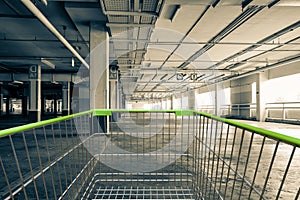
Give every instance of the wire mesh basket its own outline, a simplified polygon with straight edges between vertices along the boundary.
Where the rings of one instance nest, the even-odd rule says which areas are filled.
[[[1,131],[0,162],[0,199],[298,199],[300,191],[299,166],[300,153],[299,149],[300,143],[297,139],[232,121],[193,111],[151,111],[94,110],[86,112]]]

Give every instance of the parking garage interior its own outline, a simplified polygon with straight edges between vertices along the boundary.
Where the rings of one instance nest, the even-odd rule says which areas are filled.
[[[1,48],[0,69],[1,91],[1,122],[8,121],[23,123],[31,122],[72,113],[72,103],[75,104],[80,88],[73,92],[74,84],[80,85],[75,80],[88,65],[90,79],[94,79],[93,75],[106,72],[105,67],[99,71],[95,65],[106,64],[115,69],[115,80],[103,77],[97,83],[89,84],[91,88],[103,85],[102,91],[116,90],[115,94],[105,93],[109,98],[102,98],[97,105],[93,103],[86,106],[92,108],[116,108],[193,109],[205,111],[214,114],[230,117],[262,121],[297,122],[299,118],[299,91],[294,91],[283,79],[279,84],[298,95],[298,99],[292,99],[283,94],[279,97],[271,99],[266,97],[267,91],[273,91],[272,85],[265,86],[268,81],[299,73],[299,14],[299,2],[291,0],[272,1],[267,0],[261,1],[236,0],[168,1],[157,0],[153,1],[79,1],[26,1],[12,1],[2,0],[1,5]],[[108,51],[98,53],[105,56],[99,62],[92,52],[98,46],[102,46]],[[103,40],[109,42],[103,46]]]
[[[136,117],[136,122],[141,124],[141,115],[132,112],[165,112],[177,115],[179,111],[193,111],[212,120],[234,119],[229,124],[241,123],[277,132],[295,138],[299,138],[300,112],[300,1],[296,0],[0,0],[0,129],[6,135],[6,130],[41,122],[65,116],[74,117],[89,110],[101,110],[93,112],[99,121],[99,127],[109,132],[109,122],[117,122],[121,114],[111,114],[114,110],[118,113],[128,111],[128,115]],[[196,197],[191,194],[191,199],[210,199],[197,192]],[[297,140],[282,139],[289,144],[298,145]],[[299,199],[300,188],[292,190]],[[262,200],[265,194],[257,192]],[[11,191],[11,198],[18,192]],[[83,200],[86,193],[81,192]],[[170,118],[173,124],[178,122]]]

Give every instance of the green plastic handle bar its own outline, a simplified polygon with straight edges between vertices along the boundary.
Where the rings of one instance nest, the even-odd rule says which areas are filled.
[[[108,116],[112,115],[113,111],[114,113],[118,112],[122,112],[139,113],[171,113],[175,113],[176,116],[193,116],[195,111],[193,110],[125,110],[127,109],[121,110],[112,110],[100,109],[96,109],[94,110],[93,111],[93,116]]]
[[[0,133],[0,137],[5,137],[3,136],[11,135],[15,133],[24,131],[40,127],[51,124],[69,119],[71,119],[78,116],[89,114],[92,112],[90,111],[86,111],[82,112],[66,116],[55,118],[38,122],[28,124],[15,127],[7,129],[1,130]]]
[[[196,112],[199,114],[208,118],[215,119],[215,120],[229,124],[245,130],[259,134],[263,136],[265,136],[278,141],[281,141],[288,144],[298,147],[300,147],[300,139],[285,135],[275,132],[263,129],[249,125],[231,120],[223,118],[209,114],[201,112]]]
[[[98,109],[94,109],[96,110],[91,110],[70,115],[51,119],[24,125],[3,130],[0,131],[0,137],[2,137],[16,133],[40,127],[54,123],[62,121],[83,115],[90,114],[94,116],[111,116],[113,112],[127,112],[134,113],[138,112],[143,113],[148,112],[173,113],[177,116],[192,116],[195,114],[199,114],[206,117],[235,126],[239,128],[265,136],[280,141],[290,144],[297,147],[300,147],[300,139],[274,132],[249,125],[216,116],[201,112],[197,112],[193,110],[118,110]]]

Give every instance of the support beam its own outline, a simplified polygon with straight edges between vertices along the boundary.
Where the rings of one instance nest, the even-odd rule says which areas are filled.
[[[261,122],[265,121],[266,116],[265,114],[266,96],[265,97],[266,90],[264,86],[266,81],[268,80],[267,73],[268,72],[261,72],[257,74],[256,85],[256,120]]]
[[[0,88],[0,117],[2,115],[3,111],[3,102],[4,104],[3,98],[3,94],[1,94],[1,86]]]
[[[47,73],[43,73],[42,78],[41,76],[41,81],[53,81],[62,82],[66,81],[73,82],[74,78],[72,74],[57,74]],[[28,78],[28,73],[15,73],[17,74],[13,74],[14,79],[20,81],[30,81],[29,76]],[[9,82],[13,81],[11,77],[12,77],[12,74],[10,73],[0,73],[0,80],[3,82]]]
[[[109,109],[109,84],[108,80],[109,54],[109,37],[106,28],[102,25],[96,22],[91,22],[90,27],[90,86],[90,109]]]
[[[87,68],[89,68],[89,65],[81,56],[73,47],[65,38],[53,25],[43,14],[30,0],[21,0],[21,1],[45,26],[59,39],[72,54],[80,60],[83,65]]]
[[[71,98],[70,89],[70,82],[64,82],[62,85],[62,115],[69,115],[70,113],[70,96]]]

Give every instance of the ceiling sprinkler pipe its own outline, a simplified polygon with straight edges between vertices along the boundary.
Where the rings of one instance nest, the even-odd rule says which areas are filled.
[[[38,18],[53,34],[64,44],[66,48],[70,50],[72,54],[76,57],[81,61],[83,65],[89,69],[89,65],[81,56],[72,46],[60,33],[51,23],[42,13],[30,0],[21,0],[22,3]]]

